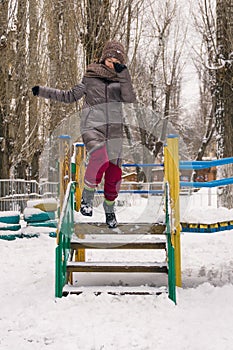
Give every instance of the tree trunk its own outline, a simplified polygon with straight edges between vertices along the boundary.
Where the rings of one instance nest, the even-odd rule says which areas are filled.
[[[39,58],[38,56],[40,51],[39,48],[39,11],[36,3],[29,2],[29,26],[30,30],[29,35],[29,60],[28,73],[29,71],[28,82],[29,87],[28,96],[28,101],[29,105],[27,129],[27,139],[25,143],[25,147],[27,147],[29,152],[28,161],[30,165],[30,178],[34,179],[38,181],[39,179],[39,169],[38,156],[41,152],[41,143],[39,139],[39,135],[38,131],[41,123],[39,116],[38,109],[38,99],[34,97],[31,91],[31,87],[37,84],[39,63]]]
[[[233,99],[232,85],[233,73],[233,62],[232,58],[233,46],[232,38],[233,34],[233,0],[216,0],[217,24],[217,35],[218,59],[222,59],[225,63],[224,67],[216,71],[216,80],[218,89],[218,93],[216,97],[216,125],[218,136],[217,140],[218,152],[218,158],[227,157],[233,157]],[[223,188],[219,197],[219,205],[231,208],[233,207],[233,191],[232,186],[227,186]],[[233,165],[224,167],[220,170],[221,177],[229,177],[233,176]]]
[[[84,37],[84,46],[86,53],[86,63],[87,65],[94,61],[98,61],[101,56],[102,50],[105,43],[110,37],[110,24],[109,20],[110,4],[109,0],[87,0],[86,5],[86,14],[87,18],[86,25],[86,33]]]
[[[0,4],[0,53],[1,57],[0,64],[0,163],[1,165],[0,178],[9,178],[9,164],[8,159],[9,155],[8,134],[7,109],[7,100],[6,93],[7,89],[8,71],[8,53],[10,42],[9,44],[9,39],[7,36],[7,28],[8,22],[7,24],[8,12],[8,1],[1,1]]]
[[[14,176],[17,178],[26,178],[26,174],[28,173],[28,164],[27,160],[28,156],[28,149],[24,147],[26,136],[26,121],[28,118],[27,107],[27,64],[26,60],[27,54],[27,44],[26,39],[27,35],[26,31],[27,27],[27,0],[22,0],[18,2],[17,21],[18,21],[17,26],[16,67],[15,65],[16,72],[13,83],[14,83],[16,104],[15,116],[15,120],[10,124],[12,137],[14,140],[14,150],[12,160],[12,171],[14,171]]]

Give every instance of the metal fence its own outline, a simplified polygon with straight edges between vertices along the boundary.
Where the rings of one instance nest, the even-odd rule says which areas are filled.
[[[27,205],[27,201],[29,200],[47,198],[58,198],[58,182],[47,182],[39,183],[34,180],[29,181],[21,179],[0,179],[0,211],[13,211],[11,210],[23,212]]]
[[[58,198],[58,182],[43,182],[39,183],[34,180],[29,181],[20,179],[0,179],[0,211],[18,211],[23,212],[27,205],[27,200],[32,200],[46,198]],[[147,196],[148,191],[148,196],[155,195],[161,197],[163,193],[163,182],[144,183],[130,182],[122,182],[120,194],[118,200],[118,205],[131,205],[135,196],[134,192],[138,192],[143,197]],[[211,206],[217,206],[216,203],[217,194],[216,189],[205,189],[199,190],[192,188],[181,188],[180,194],[181,198],[181,207],[186,208],[190,201],[199,200],[197,206],[201,204]],[[95,197],[94,205],[97,206],[103,201],[103,190],[100,185],[98,193]],[[208,190],[208,197],[206,193]]]

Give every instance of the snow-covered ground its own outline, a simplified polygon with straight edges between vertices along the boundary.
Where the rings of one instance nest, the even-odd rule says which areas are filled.
[[[17,239],[13,241],[0,241],[0,289],[1,293],[0,304],[0,349],[35,350],[51,349],[56,350],[152,350],[231,350],[233,346],[232,318],[233,312],[233,230],[210,234],[196,233],[182,233],[181,240],[183,288],[177,288],[177,306],[164,293],[159,296],[115,296],[106,293],[96,296],[87,291],[79,296],[70,296],[60,299],[54,299],[55,254],[56,240],[48,236],[49,229],[35,227],[31,229],[40,233],[39,238],[25,239]],[[224,210],[202,205],[199,212],[193,210],[193,199],[186,199],[182,215],[194,215],[197,222],[202,218],[221,221]],[[135,221],[140,215],[134,215],[142,206],[132,203],[129,208],[119,209],[119,214],[124,221],[131,217]],[[119,251],[118,257],[123,253]]]

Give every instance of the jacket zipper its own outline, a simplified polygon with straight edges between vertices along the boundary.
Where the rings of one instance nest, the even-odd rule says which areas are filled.
[[[107,92],[108,84],[109,83],[105,82],[105,93],[106,109],[106,124],[107,122],[106,131],[106,140],[108,140],[109,126],[109,122],[108,107],[108,96]]]

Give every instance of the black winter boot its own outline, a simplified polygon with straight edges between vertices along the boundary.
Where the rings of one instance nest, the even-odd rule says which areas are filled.
[[[103,205],[105,211],[106,219],[106,224],[107,224],[109,228],[115,228],[117,226],[117,222],[115,214],[115,204],[109,205],[104,200]]]
[[[94,195],[95,191],[93,190],[89,190],[85,188],[84,189],[82,195],[80,211],[82,215],[87,216],[92,216],[93,212],[93,203]]]

